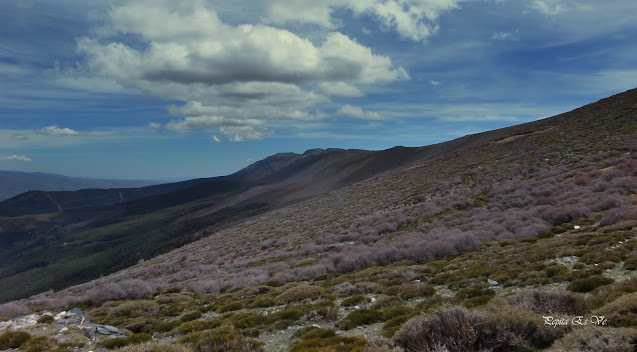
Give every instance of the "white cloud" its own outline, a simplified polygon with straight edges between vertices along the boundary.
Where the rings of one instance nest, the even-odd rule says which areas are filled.
[[[530,6],[534,9],[548,16],[553,16],[557,15],[561,13],[566,9],[564,4],[559,0],[533,0]]]
[[[40,129],[36,131],[36,133],[47,136],[63,137],[64,136],[74,136],[79,134],[79,132],[69,128],[61,128],[57,126],[53,125],[51,126],[45,127]]]
[[[339,109],[338,114],[341,115],[358,118],[362,119],[373,120],[381,120],[385,119],[377,112],[368,111],[364,110],[360,107],[348,105],[344,105]]]
[[[431,79],[430,84],[434,86],[438,86],[442,83],[440,81],[432,80]]]
[[[160,123],[154,122],[150,122],[149,121],[148,126],[153,129],[157,129],[161,128],[162,125]]]
[[[438,25],[437,21],[440,15],[458,7],[463,0],[328,0],[321,1],[307,0],[275,0],[267,2],[265,20],[269,22],[281,24],[289,22],[295,22],[315,24],[330,29],[338,27],[338,20],[332,15],[337,10],[350,10],[356,16],[367,15],[380,23],[382,29],[389,31],[396,31],[401,37],[417,41],[424,40],[438,31]]]
[[[319,84],[319,88],[324,94],[328,95],[350,97],[360,97],[364,95],[357,87],[347,83],[343,82],[324,82]]]
[[[211,137],[214,142],[219,143],[221,142],[221,139],[215,135],[212,135]]]
[[[18,133],[15,133],[11,135],[11,140],[19,141],[23,141],[28,140],[28,137],[22,134]]]
[[[235,142],[241,142],[251,140],[259,140],[265,138],[265,132],[258,130],[251,126],[224,126],[220,127],[220,131],[226,135],[230,136],[231,140]]]
[[[9,155],[11,156],[0,156],[0,160],[4,160],[21,161],[31,161],[33,160],[28,157],[24,156],[13,155]]]
[[[78,39],[77,50],[85,59],[81,69],[103,79],[114,79],[120,86],[138,89],[148,94],[185,102],[184,106],[172,106],[170,112],[184,118],[170,121],[165,127],[174,130],[187,130],[195,128],[216,128],[221,132],[226,131],[233,140],[254,139],[265,135],[263,126],[277,121],[319,119],[325,115],[318,108],[319,104],[330,102],[324,94],[352,97],[363,96],[358,86],[389,82],[410,78],[406,70],[393,64],[389,57],[375,54],[369,48],[338,32],[328,33],[322,43],[316,44],[289,31],[260,24],[229,25],[221,21],[214,10],[205,6],[202,1],[190,0],[177,3],[166,1],[136,0],[115,8],[110,13],[110,30],[113,40],[85,37]],[[141,40],[140,46],[127,45],[117,41],[118,34],[133,35]],[[247,131],[247,135],[237,138],[241,131]],[[311,91],[311,87],[317,87],[320,93]],[[228,128],[241,125],[242,129]]]
[[[495,32],[491,35],[490,39],[493,40],[518,40],[518,33],[516,32]]]

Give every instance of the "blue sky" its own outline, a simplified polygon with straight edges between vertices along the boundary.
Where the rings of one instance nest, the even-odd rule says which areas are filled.
[[[50,1],[24,0],[0,2],[0,169],[45,172],[103,178],[172,179],[225,175],[276,152],[298,152],[317,147],[384,149],[397,145],[421,146],[554,115],[637,86],[637,3],[633,0],[592,1],[588,0],[324,0],[221,1],[213,0]]]

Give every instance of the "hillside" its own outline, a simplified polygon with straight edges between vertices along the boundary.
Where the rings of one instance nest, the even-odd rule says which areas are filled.
[[[288,153],[278,154],[257,162],[229,176],[194,180],[138,188],[120,189],[90,189],[71,192],[53,192],[31,191],[0,203],[0,254],[0,283],[11,287],[0,292],[0,301],[21,298],[48,289],[58,289],[90,280],[199,239],[244,219],[268,210],[284,207],[352,184],[389,170],[439,158],[482,143],[485,138],[500,138],[505,131],[493,131],[487,136],[470,136],[432,146],[413,148],[397,147],[381,151],[330,149],[311,149],[302,154]],[[15,282],[28,283],[15,286]]]
[[[631,351],[637,347],[637,265],[637,88],[566,113],[518,126],[467,136],[450,142],[419,148],[394,148],[380,152],[331,150],[308,153],[309,157],[282,154],[237,175],[262,184],[228,197],[218,204],[188,210],[185,219],[204,219],[222,206],[239,207],[269,201],[267,211],[223,228],[201,228],[197,241],[104,277],[56,292],[49,292],[0,307],[0,313],[45,309],[61,310],[73,305],[86,309],[96,323],[113,325],[132,336],[121,340],[121,345],[152,339],[172,344],[176,342],[191,350],[340,351],[466,351],[586,350],[588,341],[595,341],[596,350]],[[604,316],[606,324],[546,326],[543,315],[570,320],[574,316]],[[24,276],[4,277],[0,284],[9,288],[46,280],[45,272],[37,269]],[[92,349],[109,347],[106,343],[83,342]]]
[[[53,174],[10,171],[4,171],[0,170],[0,201],[2,201],[23,193],[34,190],[53,191],[71,191],[90,188],[122,188],[141,187],[158,183],[157,181],[137,180],[113,180],[75,177],[71,177]]]

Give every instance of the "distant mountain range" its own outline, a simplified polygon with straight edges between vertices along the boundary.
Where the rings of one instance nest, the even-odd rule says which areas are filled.
[[[7,199],[22,193],[34,190],[51,191],[72,191],[90,188],[109,188],[140,187],[160,183],[159,181],[141,180],[117,180],[71,177],[62,175],[32,172],[4,171],[0,170],[0,201]]]

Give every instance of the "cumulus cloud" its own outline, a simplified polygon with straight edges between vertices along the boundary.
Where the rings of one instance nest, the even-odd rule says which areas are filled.
[[[394,65],[389,57],[376,54],[369,48],[338,32],[329,33],[320,44],[316,44],[289,31],[261,24],[230,25],[221,21],[214,10],[197,0],[175,2],[164,0],[134,0],[110,11],[110,27],[111,39],[84,37],[77,40],[77,50],[85,59],[83,69],[97,76],[114,79],[124,86],[133,87],[149,94],[185,102],[180,106],[171,106],[170,113],[181,117],[166,124],[167,129],[183,131],[196,128],[215,128],[230,136],[232,140],[245,140],[263,138],[267,124],[274,121],[319,119],[325,115],[318,108],[321,103],[330,102],[326,95],[336,95],[354,97],[363,95],[357,86],[389,82],[410,78],[405,69]],[[133,35],[141,40],[140,45],[128,45],[117,41],[118,35]]]
[[[215,135],[212,135],[211,138],[214,142],[219,143],[221,142],[221,139]]]
[[[0,160],[5,160],[22,161],[31,161],[33,160],[28,157],[24,156],[13,155],[9,155],[11,156],[0,156]]]
[[[382,120],[384,119],[379,113],[365,110],[360,107],[348,105],[344,105],[339,109],[338,114],[341,115],[358,118],[362,119],[373,120]]]
[[[58,137],[69,136],[74,136],[79,134],[79,132],[75,130],[68,128],[61,128],[57,126],[53,125],[51,126],[45,127],[40,129],[36,131],[36,133],[41,135]]]
[[[364,95],[356,86],[343,82],[324,82],[319,84],[319,88],[324,94],[328,95],[350,97],[359,97]]]
[[[316,1],[312,0],[274,0],[267,3],[265,19],[272,23],[282,23],[291,22],[310,23],[332,29],[338,27],[338,20],[331,15],[337,10],[349,10],[356,16],[366,15],[377,21],[385,31],[395,31],[403,38],[418,41],[424,40],[438,31],[439,26],[437,22],[440,15],[458,7],[463,0],[335,0]]]
[[[154,122],[150,122],[149,121],[148,126],[153,129],[157,129],[161,128],[162,125],[160,123]]]

